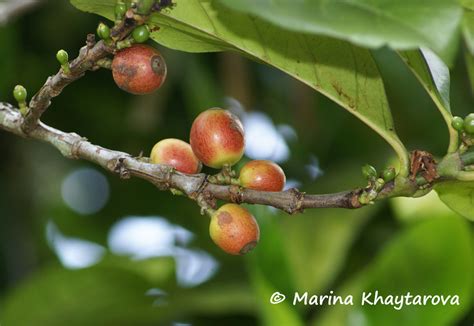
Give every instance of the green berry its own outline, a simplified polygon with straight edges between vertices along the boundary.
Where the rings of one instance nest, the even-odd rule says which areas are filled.
[[[468,114],[464,120],[464,129],[467,133],[472,134],[474,134],[474,113],[470,113],[469,116]]]
[[[26,101],[27,96],[27,92],[25,88],[21,85],[17,85],[14,87],[13,94],[16,101],[22,103]]]
[[[388,167],[390,168],[385,169],[382,174],[382,177],[385,182],[388,182],[394,179],[396,175],[396,172],[394,168],[392,167]]]
[[[362,173],[365,178],[370,179],[374,178],[377,176],[377,172],[375,168],[372,166],[368,164],[367,164],[362,167]]]
[[[56,57],[60,64],[63,65],[67,64],[69,60],[68,55],[68,53],[64,50],[59,50],[56,55]]]
[[[452,127],[458,131],[462,131],[463,129],[464,121],[461,117],[455,116],[453,118],[451,123]]]
[[[149,39],[149,35],[150,35],[149,29],[147,25],[142,25],[135,28],[132,33],[132,36],[136,43],[143,43]]]
[[[110,37],[110,28],[105,24],[104,23],[100,23],[98,26],[97,30],[97,34],[100,38],[104,40],[108,40]]]
[[[127,8],[125,4],[123,3],[118,3],[115,8],[115,11],[116,19],[122,19],[125,14],[127,10]]]

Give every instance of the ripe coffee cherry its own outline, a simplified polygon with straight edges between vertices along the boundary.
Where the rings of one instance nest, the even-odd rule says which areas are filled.
[[[455,116],[453,118],[451,123],[452,127],[458,131],[462,131],[463,129],[464,121],[461,117]]]
[[[210,229],[209,229],[211,238],[221,249],[230,254],[237,255],[242,255],[252,250],[257,244],[259,240],[259,228],[255,219],[248,210],[236,204],[225,204],[211,215]]]
[[[152,163],[157,164],[166,164],[174,167],[179,172],[191,174],[199,173],[201,169],[201,163],[194,154],[189,144],[179,139],[170,138],[162,140],[155,144],[151,152],[150,158]]]
[[[193,150],[197,157],[206,165],[213,168],[221,168],[226,165],[231,166],[240,160],[244,152],[244,131],[241,121],[229,111],[217,108],[213,108],[202,112],[194,121],[191,128],[190,137],[190,143]]]
[[[286,176],[280,166],[268,160],[254,160],[245,164],[241,169],[239,179],[241,185],[246,188],[263,191],[282,191],[286,181]]]
[[[474,134],[474,113],[470,113],[469,116],[468,114],[464,120],[464,129],[467,133],[472,134]]]
[[[123,49],[116,54],[112,62],[112,71],[114,80],[119,88],[133,94],[141,95],[151,93],[160,87],[165,82],[167,70],[165,62],[159,51],[149,46],[141,44],[137,44],[127,48]]]

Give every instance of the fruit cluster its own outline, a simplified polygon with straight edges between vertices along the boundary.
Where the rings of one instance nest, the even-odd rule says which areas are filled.
[[[464,119],[460,117],[457,116],[453,117],[452,122],[452,127],[461,133],[464,132],[470,135],[474,135],[474,113],[469,113]]]
[[[245,141],[244,131],[241,121],[229,111],[217,108],[211,108],[198,115],[192,124],[189,144],[179,139],[164,139],[155,144],[151,152],[150,159],[151,163],[171,165],[176,171],[191,174],[199,173],[203,164],[209,167],[222,170],[221,172],[209,178],[210,182],[239,185],[245,188],[261,191],[283,191],[286,179],[284,172],[277,164],[266,160],[254,160],[247,163],[241,168],[239,177],[235,179],[235,174],[231,167],[236,163],[240,161],[244,153]],[[208,210],[211,219],[209,232],[212,239],[218,246],[226,252],[234,255],[245,254],[255,247],[259,239],[259,228],[255,219],[249,211],[236,204],[228,203],[215,210]]]

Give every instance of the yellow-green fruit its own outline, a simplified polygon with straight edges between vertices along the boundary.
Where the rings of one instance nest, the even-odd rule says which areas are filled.
[[[242,255],[248,253],[258,244],[260,231],[257,222],[251,213],[244,208],[236,204],[225,204],[212,214],[209,231],[212,239],[221,249],[230,254],[235,255]]]

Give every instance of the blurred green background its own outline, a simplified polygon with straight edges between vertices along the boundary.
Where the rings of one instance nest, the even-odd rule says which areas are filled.
[[[208,237],[208,217],[201,216],[195,203],[185,198],[176,197],[140,180],[121,180],[86,162],[66,160],[50,146],[0,132],[0,321],[4,325],[452,325],[472,325],[474,321],[473,296],[474,265],[473,224],[446,209],[434,194],[421,199],[398,199],[355,210],[329,209],[309,210],[302,214],[290,216],[266,207],[250,207],[261,227],[261,243],[252,253],[244,257],[228,256],[217,248]],[[251,61],[232,53],[190,54],[159,48],[168,63],[168,80],[156,94],[138,97],[127,94],[115,86],[110,71],[102,70],[91,73],[66,88],[43,117],[44,122],[61,130],[75,132],[102,146],[138,155],[142,151],[146,156],[158,140],[171,137],[188,140],[190,124],[199,112],[214,106],[229,108],[241,116],[247,135],[246,159],[272,159],[285,169],[289,185],[311,193],[327,193],[364,185],[359,166],[370,163],[381,169],[391,162],[394,153],[382,139],[338,106],[301,83],[272,68]],[[73,57],[84,43],[86,34],[94,31],[101,18],[78,11],[66,1],[48,1],[0,28],[0,101],[13,102],[11,90],[20,82],[33,94],[58,67],[54,54],[62,47]],[[398,57],[387,48],[373,52],[383,76],[398,132],[409,149],[423,149],[442,156],[447,146],[447,132],[440,115],[428,96]],[[440,294],[460,296],[460,306],[408,306],[399,311],[390,306],[363,306],[359,304],[362,291],[378,290],[384,294]],[[473,98],[461,50],[452,69],[451,100],[454,114],[464,116],[472,110]],[[354,305],[292,306],[292,298],[295,291],[318,295],[331,293],[354,296]],[[277,305],[269,304],[270,295],[277,291],[286,294],[288,300]]]

